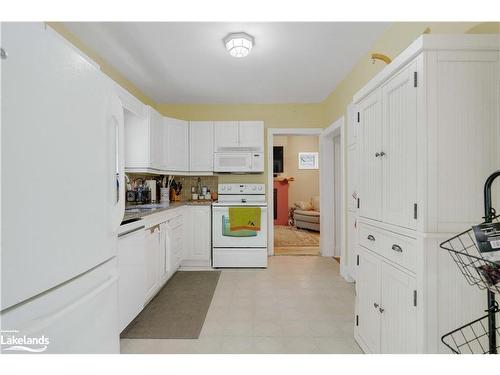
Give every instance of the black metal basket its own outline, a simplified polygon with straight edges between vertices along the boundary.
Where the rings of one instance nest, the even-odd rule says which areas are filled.
[[[487,292],[487,315],[462,326],[442,336],[441,341],[455,353],[460,354],[464,353],[475,354],[481,353],[497,354],[499,349],[497,345],[500,327],[496,325],[499,306],[495,299],[495,293],[500,293],[500,263],[493,262],[483,257],[476,241],[473,228],[459,234],[440,244],[441,248],[447,250],[470,285],[475,285]],[[484,185],[484,201],[485,223],[499,222],[500,215],[496,215],[495,210],[492,206],[491,187],[495,179],[500,177],[500,169],[488,177]]]
[[[440,246],[441,248],[447,250],[470,285],[476,285],[483,290],[488,289],[495,293],[500,293],[500,264],[484,259],[479,249],[472,228],[455,236],[444,242]],[[500,214],[491,220],[499,222]]]
[[[448,333],[442,337],[441,341],[456,354],[486,354],[490,353],[488,320],[491,315],[488,314],[474,321],[456,329]],[[496,327],[496,334],[500,339],[500,327]],[[497,317],[497,321],[499,320],[498,307],[497,303],[496,313]],[[496,349],[500,350],[500,344]]]

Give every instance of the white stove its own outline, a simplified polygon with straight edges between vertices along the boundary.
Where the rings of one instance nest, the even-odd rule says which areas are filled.
[[[267,267],[267,204],[264,184],[218,184],[218,201],[212,205],[212,265],[216,268],[257,268]],[[229,207],[258,207],[260,210],[261,225],[259,231],[249,231],[247,230],[231,232],[229,226]]]

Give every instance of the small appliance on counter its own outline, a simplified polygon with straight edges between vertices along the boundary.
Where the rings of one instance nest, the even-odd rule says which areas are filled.
[[[131,190],[127,190],[126,195],[126,199],[128,204],[146,204],[151,203],[152,199],[152,191],[148,184],[147,184],[141,179],[135,180]],[[156,186],[154,190],[156,194]],[[153,180],[147,180],[150,181],[155,181]]]

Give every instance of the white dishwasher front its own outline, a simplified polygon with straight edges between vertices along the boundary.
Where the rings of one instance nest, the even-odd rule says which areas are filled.
[[[139,314],[143,307],[146,290],[145,259],[145,234],[144,225],[139,226],[125,231],[118,235],[118,262],[119,280],[118,284],[119,288],[118,299],[119,325],[120,332]]]

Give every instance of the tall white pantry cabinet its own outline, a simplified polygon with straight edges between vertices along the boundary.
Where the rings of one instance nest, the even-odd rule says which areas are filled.
[[[469,286],[447,253],[438,247],[441,242],[481,221],[483,214],[483,184],[488,175],[500,167],[499,126],[500,92],[499,35],[422,35],[353,97],[357,119],[358,181],[358,250],[355,338],[364,351],[375,353],[449,353],[440,340],[442,335],[483,315],[486,304],[484,292]],[[500,200],[496,187],[493,206],[499,208]]]

